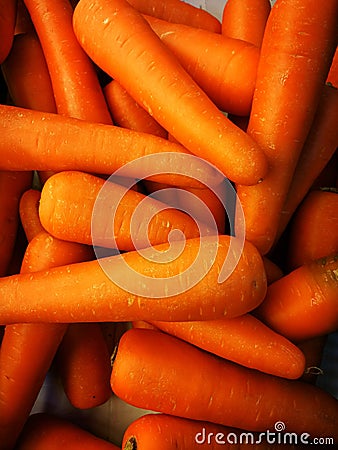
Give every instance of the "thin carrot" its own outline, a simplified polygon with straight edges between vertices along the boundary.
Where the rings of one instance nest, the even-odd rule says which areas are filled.
[[[337,46],[331,63],[331,64],[329,72],[327,78],[326,82],[329,83],[335,87],[338,88],[338,48]]]
[[[283,421],[288,432],[301,433],[306,429],[309,434],[315,436],[330,436],[337,439],[336,423],[338,412],[338,402],[334,397],[315,386],[295,380],[289,380],[255,371],[216,357],[172,336],[154,330],[132,329],[122,335],[113,364],[111,383],[113,391],[119,398],[137,407],[197,420],[209,421],[222,425],[254,431],[265,431],[273,428],[276,421]]]
[[[306,197],[295,214],[290,225],[287,262],[289,270],[292,270],[311,261],[324,257],[329,254],[338,253],[338,192],[322,190],[312,190]]]
[[[68,0],[55,0],[51,3],[47,0],[24,0],[40,40],[48,67],[52,83],[58,113],[69,116],[90,121],[111,124],[112,122],[94,66],[80,46],[74,34],[72,24],[73,8]]]
[[[162,322],[156,321],[152,322],[157,328],[218,356],[237,363],[266,373],[291,379],[299,378],[303,374],[305,367],[304,355],[295,345],[282,336],[276,333],[250,314],[246,314],[235,318],[206,321],[182,322]]]
[[[38,212],[39,208],[39,204],[41,196],[41,192],[35,189],[29,189],[21,195],[19,206],[19,213],[20,217],[28,242],[29,242],[37,235],[41,232],[45,231],[40,221]]]
[[[18,445],[17,450],[57,450],[61,447],[65,450],[119,450],[119,447],[105,440],[100,438],[69,421],[65,419],[45,413],[37,413],[30,416],[26,424]]]
[[[338,255],[330,257],[322,258],[299,267],[275,282],[268,287],[267,294],[264,300],[257,310],[258,317],[274,330],[295,342],[330,333],[338,328],[338,281],[337,277],[338,263]]]
[[[11,259],[17,233],[19,222],[19,203],[21,195],[32,186],[31,185],[33,176],[32,172],[9,172],[0,170],[0,276],[5,276]]]
[[[177,58],[184,68],[210,98],[222,111],[243,116],[249,114],[251,106],[254,90],[259,57],[259,48],[242,40],[230,38],[223,35],[214,33],[180,24],[174,24],[145,15],[146,20],[165,45]]]
[[[283,206],[276,240],[281,236],[296,209],[310,189],[317,178],[333,156],[338,146],[338,129],[337,125],[338,109],[338,89],[326,85],[324,87],[314,120],[302,150]]]
[[[154,16],[172,23],[182,23],[191,26],[208,30],[215,33],[221,33],[221,24],[219,20],[210,13],[202,8],[198,8],[188,3],[177,0],[156,1],[152,0],[128,0],[128,3],[142,13]]]
[[[73,23],[75,33],[84,49],[97,65],[122,85],[139,104],[144,106],[160,124],[191,152],[213,164],[232,181],[242,180],[242,184],[255,184],[265,176],[267,168],[265,155],[256,142],[231,123],[186,72],[175,57],[155,33],[142,15],[124,0],[100,0],[94,1],[80,0],[74,12]]]
[[[269,164],[269,171],[263,182],[252,187],[237,186],[238,195],[245,215],[247,239],[253,242],[263,254],[267,254],[273,245],[279,224],[281,213],[297,162],[313,120],[327,75],[336,43],[336,19],[338,15],[338,3],[334,0],[326,2],[322,8],[318,8],[318,4],[312,0],[277,0],[272,9],[268,19],[263,40],[255,90],[247,133],[265,150]],[[327,25],[318,28],[319,23]]]
[[[110,272],[114,282],[109,279],[97,260],[65,266],[29,275],[22,274],[0,279],[0,295],[7,300],[0,305],[0,324],[20,322],[70,322],[156,320],[180,321],[187,320],[196,320],[238,316],[255,308],[262,302],[266,292],[266,278],[261,258],[254,246],[245,241],[243,250],[240,250],[239,239],[225,236],[187,239],[183,250],[181,241],[172,242],[170,249],[177,256],[173,261],[158,263],[147,258],[154,258],[154,249],[167,258],[168,244],[162,244],[143,250],[144,256],[136,251],[113,256],[100,260]],[[225,269],[235,269],[225,280],[219,280],[220,269],[225,262]],[[228,252],[230,243],[234,244],[227,263],[225,259]],[[127,288],[119,287],[116,283],[122,284],[127,281]],[[161,282],[155,284],[150,281],[159,277]],[[237,266],[234,260],[236,256],[240,256]],[[215,261],[211,256],[215,251]],[[125,271],[129,265],[131,272]],[[192,264],[198,256],[197,262]]]
[[[261,46],[267,20],[271,10],[271,4],[270,0],[227,0],[224,7],[222,17],[222,34],[236,39],[240,39],[251,43],[259,47]]]
[[[145,109],[140,106],[116,80],[111,80],[103,89],[104,95],[114,123],[119,126],[137,131],[153,134],[163,138],[167,138],[168,133]]]
[[[54,236],[60,239],[91,245],[93,242],[92,233],[95,233],[94,244],[109,248],[116,248],[127,251],[163,243],[168,241],[169,233],[174,230],[180,230],[187,238],[198,237],[200,233],[198,225],[189,215],[177,209],[172,208],[164,203],[130,189],[126,191],[121,185],[113,182],[105,184],[105,180],[83,172],[68,171],[59,173],[48,179],[42,190],[39,211],[40,219],[44,228]],[[141,208],[137,219],[137,207]],[[93,231],[93,221],[95,221],[95,227]]]
[[[12,45],[14,35],[16,12],[16,8],[17,0],[1,0],[0,3],[0,65],[5,60],[9,53]]]
[[[184,163],[180,156],[189,154],[184,147],[156,136],[125,129],[111,125],[100,124],[63,116],[51,113],[46,113],[10,106],[0,105],[0,127],[2,135],[7,137],[0,142],[0,149],[2,156],[0,163],[0,170],[51,170],[55,171],[70,170],[78,170],[101,174],[111,174],[128,163],[144,156],[157,154],[162,156],[161,167],[157,158],[153,166],[148,161],[148,167],[143,165],[133,166],[130,172],[124,175],[142,179],[142,173],[162,171],[157,175],[152,176],[154,180],[181,185],[200,186],[200,182],[188,176],[176,174],[178,167],[184,168]],[[188,165],[190,173],[197,169],[202,182],[212,186],[218,183],[217,174],[214,168],[197,159],[193,161],[189,160]]]

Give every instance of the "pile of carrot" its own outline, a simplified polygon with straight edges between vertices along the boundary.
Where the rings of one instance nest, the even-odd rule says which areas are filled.
[[[338,0],[229,0],[225,1],[222,18],[179,0],[0,0],[0,450],[109,449],[133,450],[223,448],[295,448],[301,444],[338,445],[338,393],[317,384],[318,378],[328,379],[323,362],[326,341],[338,332],[338,202],[337,143],[338,91],[337,58]],[[107,404],[114,395],[141,416],[131,420],[114,436],[101,435],[80,423],[81,413]],[[48,375],[55,376],[75,414],[72,419],[34,407]]]

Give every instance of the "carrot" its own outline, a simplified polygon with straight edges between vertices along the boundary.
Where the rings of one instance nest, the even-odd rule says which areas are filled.
[[[305,367],[304,355],[297,347],[282,336],[273,331],[256,318],[248,313],[239,317],[228,319],[195,321],[191,322],[162,322],[156,321],[152,322],[157,328],[186,341],[209,352],[231,361],[266,373],[291,379],[299,378],[303,374]]]
[[[331,64],[329,72],[327,78],[326,82],[329,83],[335,87],[338,88],[338,48],[337,46],[331,63]]]
[[[42,111],[51,112],[56,112],[55,100],[50,78],[44,55],[39,41],[34,31],[21,34],[15,36],[12,48],[8,57],[2,66],[2,68],[11,98],[14,104],[20,107]]]
[[[263,265],[264,263],[265,270],[267,277],[267,281],[268,285],[275,281],[279,279],[283,276],[283,272],[281,268],[275,263],[270,259],[265,256],[263,256]]]
[[[322,361],[324,348],[327,340],[327,336],[318,336],[301,342],[297,344],[300,349],[303,353],[305,357],[306,365],[306,369],[303,374],[301,378],[303,380],[310,383],[316,383],[319,376],[326,376],[322,368]]]
[[[1,0],[0,3],[0,65],[6,59],[10,51],[12,45],[14,34],[15,23],[16,13],[16,8],[17,0]]]
[[[265,151],[269,164],[269,171],[263,182],[252,187],[237,186],[238,195],[243,209],[246,222],[246,238],[254,243],[263,254],[267,254],[273,245],[277,231],[282,210],[297,162],[313,120],[330,65],[336,42],[336,19],[338,15],[338,3],[334,0],[326,2],[324,8],[318,8],[318,4],[312,0],[277,0],[270,13],[266,26],[258,68],[256,84],[247,132]],[[326,27],[318,27],[318,23],[325,23]]]
[[[95,2],[80,0],[74,12],[73,23],[76,36],[87,53],[99,67],[120,83],[139,104],[144,106],[158,122],[184,146],[193,153],[213,164],[232,181],[242,180],[242,184],[254,184],[264,177],[267,170],[266,159],[263,152],[253,140],[229,121],[186,72],[174,56],[161,41],[141,14],[128,4],[126,0],[99,0]]]
[[[123,167],[129,163],[145,156],[150,156],[146,164],[131,165],[130,172],[123,171],[125,176],[142,178],[142,174],[157,173],[151,177],[155,180],[182,185],[200,186],[200,182],[188,176],[177,174],[179,168],[184,170],[185,155],[189,155],[184,147],[153,135],[133,131],[110,125],[100,124],[63,116],[51,113],[44,113],[11,106],[0,105],[0,126],[2,135],[7,137],[0,144],[0,149],[2,156],[0,163],[0,170],[51,170],[55,171],[70,170],[77,170],[110,175],[118,169]],[[198,173],[202,183],[213,185],[218,184],[220,178],[214,168],[198,158],[192,160],[187,157],[186,168],[187,173]],[[152,165],[150,161],[152,155],[162,155]]]
[[[276,240],[281,236],[295,211],[310,189],[317,178],[333,156],[338,146],[338,131],[337,127],[338,107],[338,89],[325,85],[316,113],[314,120],[301,153],[283,206]]]
[[[254,246],[246,241],[241,251],[241,239],[225,236],[187,239],[183,250],[181,241],[172,242],[168,255],[168,244],[160,244],[142,252],[133,251],[103,259],[65,266],[29,275],[20,274],[0,279],[0,295],[7,300],[0,305],[0,324],[20,322],[72,322],[154,320],[167,320],[171,321],[196,320],[238,316],[255,308],[262,302],[266,292],[266,278],[261,258]],[[109,270],[110,280],[99,264],[104,264],[105,270]],[[168,262],[159,263],[161,252]],[[158,258],[154,261],[154,249]],[[229,249],[229,260],[225,259]],[[240,256],[237,266],[235,258]],[[171,263],[170,259],[171,255],[175,255]]]
[[[322,258],[299,267],[275,282],[268,287],[267,294],[264,300],[257,310],[258,317],[274,330],[293,341],[299,341],[330,333],[338,328],[338,282],[337,277],[338,257],[336,256]]]
[[[301,433],[306,429],[309,435],[337,437],[336,425],[338,410],[338,402],[334,397],[315,386],[295,380],[289,380],[255,371],[216,357],[172,336],[154,330],[132,329],[122,335],[113,364],[111,383],[113,391],[120,399],[134,406],[150,410],[192,419],[213,422],[217,424],[254,431],[265,431],[272,428],[277,421],[283,421],[288,432]]]
[[[144,16],[151,27],[170,51],[174,54],[185,69],[216,105],[223,111],[243,116],[249,114],[253,96],[259,57],[259,49],[250,43],[180,24],[174,24],[148,16]]]
[[[72,23],[73,9],[68,0],[54,0],[52,4],[47,0],[24,0],[40,40],[46,60],[52,83],[58,113],[64,115],[95,122],[111,124],[112,122],[94,66],[80,46],[74,34]]]
[[[41,192],[35,189],[30,189],[23,193],[20,199],[19,208],[19,213],[24,230],[27,238],[29,242],[37,235],[41,232],[45,231],[40,221],[38,212],[39,208],[39,204],[41,196]]]
[[[17,10],[15,28],[15,35],[28,33],[29,34],[34,30],[34,26],[32,22],[29,14],[25,5],[24,0],[17,0]]]
[[[306,197],[295,214],[290,225],[290,229],[288,249],[288,265],[290,271],[302,265],[330,254],[338,252],[338,192],[319,190],[312,190]]]
[[[247,41],[259,47],[261,46],[267,20],[271,10],[271,4],[270,0],[227,0],[224,7],[222,15],[222,34],[226,36]]]
[[[31,186],[33,175],[32,177],[32,172],[9,172],[0,170],[0,276],[6,275],[14,247],[19,223],[19,203],[21,195]]]
[[[91,433],[67,420],[47,413],[36,413],[31,415],[26,424],[19,442],[17,450],[58,450],[61,446],[65,450],[118,450],[118,447],[114,444],[97,437]]]
[[[188,3],[177,0],[156,1],[142,0],[128,0],[129,5],[130,4],[139,11],[144,14],[150,15],[174,23],[182,23],[191,26],[208,30],[215,33],[221,33],[221,24],[217,18],[207,11],[196,7]]]
[[[113,80],[104,87],[103,92],[114,123],[119,126],[133,130],[153,134],[163,138],[167,138],[168,133],[145,109],[140,106],[116,80]]]

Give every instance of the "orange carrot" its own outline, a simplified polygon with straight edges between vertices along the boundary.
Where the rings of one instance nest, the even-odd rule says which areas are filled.
[[[90,121],[111,124],[112,122],[94,66],[80,46],[74,34],[72,23],[73,9],[68,0],[54,0],[52,4],[47,0],[25,0],[25,4],[29,12],[41,43],[48,67],[52,83],[58,113],[69,116]]]
[[[177,58],[184,68],[203,90],[222,111],[240,115],[248,115],[250,111],[254,90],[259,57],[259,49],[250,43],[180,24],[174,24],[149,16],[145,16],[150,26]]]
[[[142,15],[124,0],[98,0],[94,2],[86,0],[80,0],[74,12],[73,21],[75,33],[84,49],[97,65],[122,85],[137,102],[148,110],[155,119],[185,147],[193,153],[213,164],[231,180],[237,182],[241,179],[243,184],[255,184],[265,176],[267,168],[265,155],[255,141],[229,121],[183,68],[175,57],[155,33]]]
[[[259,47],[261,46],[267,20],[271,10],[271,4],[270,0],[227,0],[224,7],[222,17],[222,34],[236,39],[240,39],[251,43]]]
[[[114,123],[119,126],[137,131],[153,134],[163,138],[167,138],[168,133],[145,109],[140,106],[116,80],[113,80],[104,87],[103,91]]]
[[[92,233],[95,233],[94,244],[110,248],[117,248],[121,250],[132,250],[162,243],[168,241],[169,233],[174,230],[179,230],[188,238],[199,237],[199,228],[195,221],[188,215],[163,203],[132,190],[127,190],[120,185],[113,182],[105,184],[104,179],[82,172],[67,171],[59,173],[47,180],[42,190],[39,211],[41,221],[44,228],[54,236],[60,239],[91,245],[93,241]],[[141,208],[137,217],[136,207]]]
[[[266,373],[291,379],[299,378],[303,374],[305,367],[304,355],[297,347],[282,336],[276,333],[250,314],[246,314],[235,318],[206,321],[182,322],[162,322],[156,321],[152,322],[157,328],[218,356],[237,363]]]
[[[338,48],[337,46],[331,63],[331,64],[327,79],[326,81],[335,87],[338,88]]]
[[[279,279],[283,276],[283,272],[281,268],[275,263],[265,256],[262,257],[267,277],[267,281],[268,285],[275,281]]]
[[[216,357],[172,336],[154,330],[132,329],[122,335],[113,364],[111,383],[113,391],[118,397],[130,404],[142,408],[192,419],[212,422],[222,425],[254,431],[265,431],[272,428],[277,421],[283,421],[288,432],[301,433],[306,429],[309,434],[315,436],[330,436],[337,440],[336,424],[338,412],[338,402],[334,397],[315,386],[295,380],[289,380],[255,371]]]
[[[317,178],[333,156],[338,146],[338,129],[337,125],[338,109],[338,89],[325,85],[316,113],[314,120],[301,153],[283,206],[276,240],[281,236],[293,214]]]
[[[19,203],[21,195],[29,188],[31,187],[32,179],[32,172],[9,172],[0,170],[0,276],[6,275],[14,247],[19,223]]]
[[[17,0],[1,0],[0,3],[0,65],[6,59],[10,51],[12,45],[14,34],[15,23],[16,13],[16,8]]]
[[[57,450],[61,447],[65,450],[120,450],[117,446],[96,436],[80,427],[65,419],[45,413],[37,413],[30,416],[26,424],[18,445],[17,450]]]
[[[2,135],[7,137],[0,144],[0,149],[2,156],[0,163],[0,170],[51,170],[55,171],[70,170],[80,170],[102,174],[111,174],[128,163],[144,156],[158,154],[162,156],[160,166],[158,157],[152,166],[148,160],[148,167],[140,164],[135,168],[132,164],[132,170],[124,175],[137,178],[142,178],[142,173],[153,172],[160,174],[151,177],[155,180],[181,185],[200,186],[200,182],[192,178],[176,173],[178,167],[183,168],[185,163],[180,156],[189,154],[184,147],[156,136],[125,129],[111,125],[100,124],[63,116],[51,113],[46,113],[10,106],[0,105],[0,127]],[[214,185],[220,182],[215,169],[197,158],[193,161],[188,158],[187,169],[192,173],[197,169],[202,183]]]
[[[297,344],[300,349],[303,353],[305,357],[306,364],[306,368],[301,378],[303,380],[310,383],[315,383],[319,376],[326,376],[322,368],[321,368],[324,349],[327,340],[327,336],[318,336],[301,342]]]
[[[221,32],[221,24],[217,18],[207,11],[196,7],[188,3],[177,0],[156,1],[142,0],[127,0],[131,5],[143,14],[147,14],[174,23],[182,23],[191,26],[208,30],[212,32],[219,33]]]
[[[299,341],[330,333],[338,328],[338,280],[337,276],[338,264],[338,255],[330,257],[322,258],[299,267],[275,282],[268,287],[267,294],[264,300],[257,310],[258,317],[274,330],[293,341]]]
[[[72,322],[154,320],[166,320],[173,321],[196,320],[238,316],[256,308],[262,301],[266,293],[266,276],[261,258],[254,246],[246,241],[241,251],[240,239],[224,236],[187,239],[183,250],[181,241],[172,242],[169,254],[163,250],[168,250],[168,244],[161,244],[143,251],[142,255],[136,251],[93,261],[65,266],[28,275],[22,274],[0,279],[0,296],[7,301],[0,304],[0,324],[20,322]],[[103,272],[100,262],[108,270],[114,282]],[[154,249],[158,258],[154,263]],[[176,255],[171,263],[170,259],[172,254]],[[223,264],[228,275],[224,275]],[[225,260],[230,248],[229,259]],[[168,262],[163,262],[162,254]],[[240,256],[237,266],[235,261]]]
[[[40,221],[38,212],[39,208],[39,204],[41,196],[41,192],[35,189],[29,189],[21,195],[19,206],[19,213],[21,220],[27,239],[29,242],[37,235],[41,232],[45,231]]]
[[[311,261],[324,257],[329,254],[338,253],[338,192],[319,190],[312,190],[306,197],[295,214],[290,225],[290,230],[288,248],[288,268],[292,270]]]
[[[313,120],[330,65],[336,42],[336,19],[338,15],[338,4],[335,0],[327,1],[322,9],[312,0],[277,0],[272,9],[268,19],[263,40],[251,113],[247,132],[265,150],[269,163],[269,171],[263,182],[252,187],[237,186],[238,195],[245,215],[247,239],[253,242],[263,254],[267,254],[273,245],[279,224],[281,213],[297,162]],[[326,27],[318,27],[318,23],[325,23]]]

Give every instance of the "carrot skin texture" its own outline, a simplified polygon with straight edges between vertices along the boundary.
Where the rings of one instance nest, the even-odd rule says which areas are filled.
[[[197,420],[203,420],[227,426],[241,428],[251,431],[263,431],[273,428],[276,421],[282,420],[289,432],[303,432],[306,428],[311,435],[337,437],[336,425],[338,404],[336,399],[319,388],[296,380],[288,380],[255,371],[218,358],[176,338],[154,330],[138,329],[130,329],[122,336],[113,365],[111,383],[113,391],[120,398],[134,406]],[[161,389],[157,388],[160,379]],[[291,409],[290,402],[295,406]]]
[[[75,322],[153,320],[167,320],[172,321],[195,320],[238,316],[255,308],[261,303],[266,293],[266,276],[261,258],[254,246],[246,242],[235,270],[224,282],[218,283],[219,271],[226,257],[231,239],[238,239],[225,236],[203,238],[204,246],[201,263],[210,262],[210,253],[216,249],[215,260],[210,269],[196,285],[184,292],[184,286],[179,286],[179,293],[170,297],[156,298],[130,293],[114,284],[103,271],[97,260],[65,266],[29,275],[22,274],[0,279],[0,295],[7,299],[6,303],[0,305],[0,323],[45,321],[69,323]],[[143,282],[143,275],[155,277],[172,277],[188,269],[196,257],[200,247],[200,239],[186,239],[185,246],[180,255],[173,262],[159,264],[146,260],[136,251],[106,258],[115,275],[125,274],[125,262],[142,277],[134,282]],[[149,248],[148,254],[144,248],[145,255],[153,255],[153,249],[161,251],[169,248],[166,243]],[[181,249],[181,242],[172,242],[172,249],[177,245]],[[165,279],[161,285],[167,286]],[[63,298],[62,303],[56,298]]]
[[[0,5],[0,64],[2,64],[10,52],[11,47],[13,42],[14,35],[15,23],[17,4],[17,0],[1,0]]]
[[[265,155],[255,141],[229,121],[199,87],[154,32],[144,18],[124,0],[99,0],[93,3],[86,0],[81,0],[75,9],[73,19],[75,33],[84,49],[97,65],[122,85],[139,104],[144,106],[159,123],[184,146],[195,155],[203,158],[213,164],[232,181],[242,180],[242,184],[255,184],[264,177],[268,169]],[[131,25],[134,33],[130,35]]]
[[[292,379],[298,378],[303,374],[305,367],[304,355],[297,347],[282,336],[274,332],[251,314],[246,314],[236,318],[219,320],[186,322],[163,322],[155,321],[151,323],[158,329],[184,340],[196,346],[223,358],[244,366],[277,376]]]
[[[28,241],[29,242],[42,231],[45,231],[40,221],[39,216],[39,204],[41,196],[41,192],[35,189],[29,189],[23,193],[20,199],[19,208],[19,213],[22,225],[26,236]]]
[[[269,171],[262,183],[249,187],[237,185],[237,192],[246,218],[247,239],[253,242],[263,254],[267,254],[274,243],[278,228],[281,213],[297,162],[314,118],[315,113],[325,82],[336,43],[336,35],[338,11],[338,3],[334,0],[325,3],[325,8],[321,8],[312,0],[303,1],[295,0],[289,1],[277,0],[269,15],[263,40],[257,74],[256,85],[247,132],[264,150],[268,159]],[[318,23],[326,23],[325,27],[319,32]]]
[[[69,421],[53,415],[45,413],[37,413],[30,416],[26,424],[16,450],[56,450],[62,448],[66,450],[119,450],[119,448],[114,444],[99,438]]]
[[[303,265],[294,270],[269,286],[264,300],[256,311],[258,317],[274,330],[291,340],[296,342],[330,333],[338,329],[338,282],[337,278],[338,256],[334,255],[319,259]]]

